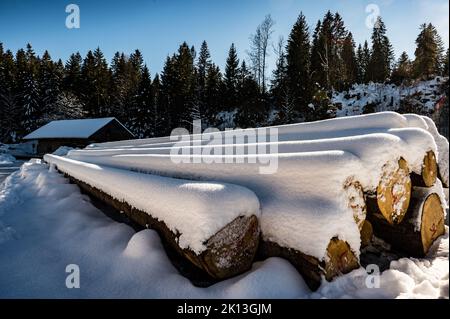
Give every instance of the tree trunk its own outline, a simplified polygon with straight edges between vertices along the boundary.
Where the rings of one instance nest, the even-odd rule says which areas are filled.
[[[260,231],[257,217],[253,215],[249,217],[240,216],[225,226],[218,232],[206,241],[206,249],[202,253],[198,254],[189,249],[184,249],[179,247],[178,242],[179,235],[172,232],[164,222],[153,217],[149,213],[136,209],[125,202],[121,202],[102,191],[70,176],[71,175],[65,174],[70,180],[78,185],[82,189],[96,198],[106,203],[119,211],[123,212],[134,222],[144,227],[156,230],[165,241],[176,251],[183,256],[193,264],[207,273],[214,278],[219,279],[224,279],[244,272],[250,269],[258,248]]]
[[[424,257],[435,240],[445,232],[444,225],[444,211],[441,205],[441,201],[438,195],[429,191],[428,189],[420,188],[414,188],[411,204],[408,210],[407,216],[403,222],[397,225],[390,225],[379,211],[375,211],[369,210],[367,216],[373,227],[374,233],[377,237],[381,238],[387,242],[395,249],[405,252],[414,257]],[[416,229],[414,222],[418,215],[420,219],[420,229]]]
[[[407,211],[409,205],[411,194],[411,181],[407,163],[402,157],[398,162],[398,168],[394,169],[394,170],[387,165],[377,188],[376,194],[366,194],[366,204],[368,210],[379,211],[390,224],[393,225],[401,223]]]
[[[341,274],[345,274],[359,267],[359,262],[347,243],[336,238],[332,238],[327,249],[327,259],[320,261],[314,257],[304,254],[297,250],[281,246],[276,243],[268,241],[261,241],[259,253],[265,258],[272,257],[279,257],[284,258],[291,262],[303,277],[308,286],[313,290],[317,290],[321,283],[322,274],[328,281]]]
[[[424,158],[422,166],[422,170],[421,174],[411,173],[411,180],[413,186],[424,187],[430,187],[435,184],[438,173],[438,167],[435,155],[433,151],[429,151]]]

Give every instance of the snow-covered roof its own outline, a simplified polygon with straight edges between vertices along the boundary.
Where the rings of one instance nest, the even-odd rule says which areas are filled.
[[[53,121],[41,127],[24,137],[24,139],[34,139],[57,138],[88,138],[113,120],[117,120],[113,117],[109,117],[107,118],[85,119],[67,120],[63,120]]]

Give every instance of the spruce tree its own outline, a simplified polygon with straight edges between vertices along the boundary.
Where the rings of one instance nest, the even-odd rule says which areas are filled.
[[[231,110],[237,107],[237,97],[238,91],[237,93],[238,80],[239,64],[239,60],[237,54],[234,43],[233,43],[229,50],[225,68],[224,81],[225,88],[224,95],[224,102],[227,110]]]
[[[344,71],[342,75],[342,82],[345,89],[347,89],[358,80],[359,72],[358,67],[358,63],[355,51],[355,45],[352,34],[350,31],[345,39],[343,45],[342,53],[343,69]]]
[[[27,44],[26,53],[23,49],[18,50],[16,57],[17,83],[16,81],[17,89],[17,95],[18,103],[21,108],[22,119],[21,120],[21,129],[19,133],[20,137],[34,130],[39,126],[38,121],[42,115],[40,107],[40,102],[38,76],[38,70],[39,62],[30,44]]]
[[[435,75],[439,75],[442,73],[443,51],[443,46],[442,41],[434,26],[431,24],[422,24],[420,28],[421,31],[416,40],[416,45],[414,67],[414,74],[416,78],[423,77],[427,78]]]
[[[14,142],[20,127],[21,116],[20,109],[17,103],[17,98],[15,90],[16,81],[15,76],[16,71],[14,57],[10,50],[4,52],[2,43],[0,43],[0,122],[0,142],[4,142],[7,143]]]
[[[397,62],[392,74],[391,81],[397,84],[401,84],[410,79],[411,79],[412,75],[412,64],[406,52],[403,52]]]
[[[75,53],[70,55],[69,60],[66,62],[65,67],[64,76],[62,85],[64,90],[70,92],[79,98],[83,95],[82,89],[81,68],[82,58],[79,52]]]
[[[133,110],[130,115],[130,120],[127,127],[134,133],[137,138],[151,137],[154,136],[153,120],[153,116],[157,116],[154,112],[152,90],[150,74],[148,67],[145,64],[142,68],[142,72],[139,77],[139,82],[133,107]]]
[[[378,17],[373,29],[372,38],[372,49],[370,59],[367,68],[367,80],[375,82],[382,82],[386,81],[389,77],[391,73],[393,58],[394,58],[392,46],[386,34],[386,27],[380,16]]]
[[[83,63],[81,72],[82,72],[83,99],[88,117],[101,117],[110,115],[109,109],[110,101],[111,74],[103,54],[98,47],[94,52],[89,51]]]
[[[307,118],[309,115],[309,111],[307,107],[311,99],[311,92],[309,72],[309,56],[310,52],[309,31],[305,16],[301,12],[293,27],[288,40],[287,49],[287,57],[286,55],[287,65],[288,86],[292,96],[292,102],[295,111],[299,112],[303,118]]]
[[[444,59],[443,74],[443,75],[448,77],[449,75],[449,52],[450,48],[449,50],[448,48]]]
[[[222,109],[222,94],[224,87],[222,79],[222,75],[218,66],[211,62],[207,69],[205,85],[205,105],[207,106],[205,109],[205,117],[207,122],[206,125],[209,126],[216,126],[216,116]]]
[[[42,117],[39,121],[39,125],[44,125],[52,119],[52,114],[58,113],[58,99],[61,92],[61,87],[62,73],[63,71],[58,68],[58,64],[53,62],[48,51],[45,51],[40,61],[39,72],[40,105],[40,109],[42,113]]]

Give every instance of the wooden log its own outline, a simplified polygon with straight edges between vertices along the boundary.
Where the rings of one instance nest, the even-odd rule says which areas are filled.
[[[262,240],[260,244],[259,254],[264,258],[273,257],[279,257],[287,259],[299,272],[303,277],[307,285],[313,290],[317,290],[321,283],[323,275],[327,281],[331,281],[336,276],[347,273],[359,267],[359,262],[357,258],[350,248],[347,242],[340,240],[336,238],[332,238],[327,249],[327,256],[323,261],[316,258],[305,254],[297,250],[281,246],[276,243]]]
[[[361,234],[361,248],[363,248],[367,246],[371,243],[373,235],[373,228],[371,223],[367,220],[365,220],[362,227],[360,232]]]
[[[393,248],[406,253],[414,257],[424,257],[435,240],[445,232],[444,225],[444,211],[442,207],[440,197],[435,193],[431,193],[426,189],[414,188],[410,206],[408,210],[407,217],[399,225],[390,225],[380,212],[369,212],[367,216],[373,227],[374,233],[377,237],[381,238],[390,244]],[[420,227],[416,227],[416,220],[420,220]]]
[[[375,194],[366,194],[366,200],[367,212],[380,212],[388,222],[392,225],[401,223],[408,209],[411,195],[411,181],[407,162],[402,158],[399,159],[397,169],[392,169],[389,165],[385,165],[384,173],[380,181]]]
[[[248,217],[240,216],[228,224],[206,241],[206,250],[199,254],[189,249],[182,249],[178,244],[178,239],[180,235],[171,231],[164,222],[152,217],[149,213],[136,209],[125,202],[119,201],[101,190],[91,186],[67,174],[64,175],[86,192],[116,209],[124,213],[134,222],[144,227],[153,229],[157,231],[165,242],[169,244],[175,251],[188,260],[194,265],[207,273],[214,278],[219,279],[223,279],[231,277],[244,272],[250,269],[258,248],[260,232],[257,216],[253,215]]]
[[[430,187],[434,185],[436,181],[438,174],[438,167],[435,155],[433,151],[429,151],[424,158],[422,168],[421,174],[411,173],[411,180],[413,186],[422,187]]]

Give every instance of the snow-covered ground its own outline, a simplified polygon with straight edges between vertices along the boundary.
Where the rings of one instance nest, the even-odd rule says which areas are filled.
[[[405,258],[392,262],[390,268],[381,274],[379,288],[368,288],[365,281],[372,282],[362,267],[329,283],[324,283],[317,292],[311,292],[297,271],[284,259],[272,258],[254,264],[252,269],[246,273],[205,288],[196,287],[187,279],[179,274],[169,260],[156,233],[150,229],[135,233],[131,227],[111,220],[91,204],[87,196],[81,194],[76,186],[46,165],[35,160],[24,164],[20,170],[7,178],[0,189],[0,297],[30,297],[87,298],[91,297],[194,298],[436,298],[449,296],[448,226],[445,235],[436,241],[427,258],[421,259]],[[68,274],[65,270],[68,264],[78,264],[80,271],[80,288],[67,289],[65,284]]]
[[[8,165],[12,164],[16,160],[14,156],[11,155],[9,151],[9,147],[7,145],[0,143],[0,165]]]

